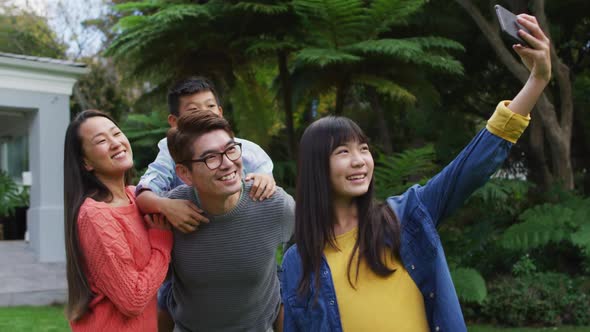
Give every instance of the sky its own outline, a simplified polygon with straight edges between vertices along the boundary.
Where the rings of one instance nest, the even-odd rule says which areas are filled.
[[[26,10],[30,10],[41,16],[47,17],[50,26],[55,30],[57,34],[68,46],[68,57],[75,60],[82,56],[90,56],[96,54],[100,49],[103,37],[101,33],[92,29],[85,29],[81,23],[85,20],[99,17],[106,12],[107,6],[104,4],[105,0],[10,0],[9,2],[18,7]]]

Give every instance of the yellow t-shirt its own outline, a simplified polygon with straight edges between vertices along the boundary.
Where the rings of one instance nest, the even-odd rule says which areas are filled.
[[[386,255],[388,259],[388,266],[397,269],[394,273],[387,277],[382,277],[374,273],[363,259],[360,264],[358,280],[355,284],[357,251],[351,267],[351,279],[355,285],[356,289],[352,288],[348,280],[347,267],[358,233],[358,227],[335,238],[340,251],[328,246],[323,251],[329,265],[336,293],[341,322],[344,330],[348,332],[363,331],[370,331],[374,332],[383,331],[425,332],[429,330],[428,323],[426,317],[423,296],[405,268],[396,260],[391,259],[391,255]]]

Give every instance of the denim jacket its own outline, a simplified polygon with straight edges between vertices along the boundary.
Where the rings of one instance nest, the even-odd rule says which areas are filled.
[[[463,203],[473,191],[482,186],[501,165],[509,153],[512,143],[493,134],[487,129],[482,129],[454,160],[424,186],[414,185],[401,195],[388,198],[387,202],[393,210],[401,224],[401,240],[400,253],[404,266],[423,295],[428,324],[432,332],[459,332],[467,330],[439,236],[436,229],[443,218],[447,216]],[[296,292],[302,273],[301,261],[295,244],[285,253],[281,284],[283,301],[285,308],[284,331],[343,331],[330,269],[324,256],[320,270],[320,287],[318,291],[312,282],[311,291],[305,296],[301,296]],[[317,303],[313,304],[315,295],[319,291]],[[311,280],[315,278],[312,273]]]

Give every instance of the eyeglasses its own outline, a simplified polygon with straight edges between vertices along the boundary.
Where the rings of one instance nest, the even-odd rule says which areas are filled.
[[[181,163],[183,164],[195,162],[201,162],[205,163],[210,170],[214,170],[220,167],[223,162],[223,158],[224,154],[230,161],[235,161],[241,157],[242,152],[241,143],[235,143],[227,148],[222,152],[213,152],[202,158],[190,160],[186,160]]]

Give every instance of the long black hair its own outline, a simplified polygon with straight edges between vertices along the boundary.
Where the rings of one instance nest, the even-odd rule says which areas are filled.
[[[339,146],[352,141],[367,143],[368,139],[358,125],[348,118],[342,117],[328,116],[314,122],[305,131],[301,139],[298,164],[298,177],[296,193],[296,208],[295,241],[302,261],[303,271],[298,290],[300,294],[308,293],[311,286],[311,274],[315,274],[314,285],[318,289],[320,280],[319,275],[323,252],[326,244],[337,248],[334,230],[335,216],[330,178],[330,155]],[[374,201],[374,182],[372,178],[367,192],[355,199],[358,211],[358,236],[348,264],[348,278],[351,286],[355,287],[351,277],[351,266],[357,249],[359,253],[356,265],[356,277],[357,279],[361,257],[375,273],[384,277],[396,271],[387,266],[385,253],[389,253],[400,261],[400,225],[394,213],[388,205]]]
[[[64,150],[64,220],[67,282],[68,282],[68,302],[66,308],[66,315],[69,320],[76,320],[82,317],[88,310],[88,306],[93,296],[84,272],[85,258],[80,248],[77,223],[78,215],[80,207],[86,198],[90,197],[98,201],[112,201],[112,193],[95,175],[93,171],[87,171],[84,165],[84,155],[80,133],[80,127],[88,119],[94,117],[104,117],[116,123],[111,117],[104,113],[97,110],[87,110],[78,114],[68,126],[65,137]],[[130,184],[132,169],[125,173],[125,185]]]

